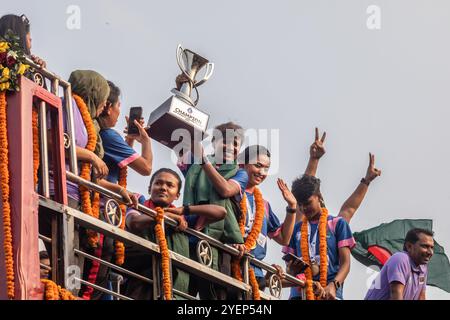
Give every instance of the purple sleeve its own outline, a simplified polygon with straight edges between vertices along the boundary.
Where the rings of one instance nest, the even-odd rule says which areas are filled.
[[[386,263],[388,282],[390,283],[395,282],[399,282],[405,285],[407,281],[410,270],[409,259],[407,255],[403,254],[394,254]]]

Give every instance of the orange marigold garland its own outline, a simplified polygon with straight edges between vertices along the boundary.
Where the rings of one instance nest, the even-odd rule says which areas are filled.
[[[160,249],[161,256],[162,272],[163,278],[163,282],[164,300],[172,300],[172,287],[170,275],[170,258],[167,243],[164,232],[163,224],[164,218],[164,210],[158,206],[155,210],[157,212],[155,230],[156,235]]]
[[[38,112],[37,110],[34,106],[32,109],[32,120],[33,142],[33,164],[34,182],[34,186],[36,186],[38,182],[38,171],[40,163],[40,155],[39,142],[38,121]]]
[[[327,243],[326,239],[327,229],[328,211],[326,208],[322,208],[322,213],[319,220],[319,243],[320,265],[320,284],[324,289],[327,285],[328,258],[327,253]],[[301,231],[300,247],[302,252],[302,256],[303,260],[310,264],[309,246],[308,231],[308,222],[307,217],[303,216]],[[310,267],[305,270],[306,284],[306,296],[307,300],[315,300],[315,296],[313,290],[313,277],[312,272]]]
[[[2,201],[3,217],[4,250],[5,258],[7,293],[9,299],[14,299],[14,272],[13,249],[12,227],[11,222],[10,190],[9,185],[9,171],[8,167],[9,159],[8,139],[7,132],[7,103],[5,90],[0,93],[0,180]]]
[[[252,288],[253,300],[261,300],[259,289],[259,285],[253,268],[249,268],[249,276],[250,284]]]
[[[245,240],[244,245],[246,249],[250,251],[255,247],[257,239],[261,231],[264,219],[265,207],[263,198],[261,192],[257,187],[254,190],[255,208],[255,217],[253,225],[251,230]],[[240,207],[242,215],[239,221],[239,225],[242,236],[245,236],[245,225],[247,214],[247,198],[245,193],[240,203]],[[253,300],[260,300],[259,287],[253,268],[249,268],[249,279],[253,294]],[[232,264],[232,270],[234,278],[238,280],[243,281],[240,263],[238,259],[233,259]]]
[[[116,264],[119,265],[123,265],[125,258],[125,247],[123,243],[119,241],[115,241],[115,250]],[[119,176],[119,185],[125,189],[127,188],[127,167],[125,167],[120,169]],[[125,216],[127,208],[126,205],[122,204],[121,203],[120,207],[123,217],[120,227],[123,230],[125,227]]]
[[[85,148],[93,153],[97,142],[97,134],[87,106],[83,99],[79,96],[73,93],[73,97],[78,107],[88,134],[88,142]],[[81,198],[81,208],[84,213],[98,218],[99,214],[99,197],[98,193],[94,193],[94,203],[91,203],[91,197],[89,189],[80,185],[79,190]],[[81,166],[81,170],[80,177],[89,181],[91,180],[91,163],[84,162]],[[98,233],[92,230],[88,230],[88,244],[93,248],[97,247],[99,239]]]
[[[69,291],[63,288],[62,288],[52,281],[47,279],[41,279],[41,282],[44,283],[45,287],[45,294],[44,299],[47,300],[77,300],[77,298]]]

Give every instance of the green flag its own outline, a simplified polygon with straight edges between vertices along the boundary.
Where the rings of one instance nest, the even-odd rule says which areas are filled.
[[[355,232],[353,235],[356,241],[356,245],[352,252],[353,257],[364,265],[369,266],[376,265],[381,267],[392,254],[403,250],[404,240],[408,231],[414,228],[419,228],[432,230],[432,220],[424,219],[415,220],[409,219],[403,220],[395,220],[389,223],[385,223],[373,228],[359,232]],[[450,293],[450,265],[449,260],[444,251],[444,248],[435,241],[434,254],[428,266],[428,276],[427,285],[434,286]]]

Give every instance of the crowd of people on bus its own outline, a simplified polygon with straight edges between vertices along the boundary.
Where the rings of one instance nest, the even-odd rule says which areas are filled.
[[[178,168],[154,168],[151,139],[142,121],[134,120],[139,133],[122,136],[115,128],[121,113],[121,90],[117,85],[97,72],[90,70],[74,70],[69,77],[73,95],[72,99],[76,156],[81,169],[83,163],[89,164],[88,177],[97,184],[122,196],[128,206],[125,218],[125,230],[155,243],[154,218],[135,209],[138,204],[151,209],[162,208],[166,216],[177,222],[177,228],[166,226],[165,233],[169,249],[190,259],[197,260],[196,248],[199,238],[182,232],[189,227],[235,248],[239,253],[236,257],[212,247],[212,269],[233,277],[233,261],[247,255],[262,261],[266,258],[268,240],[273,239],[279,246],[287,266],[272,265],[283,280],[286,273],[304,281],[305,287],[292,287],[292,282],[282,281],[286,287],[291,286],[290,299],[303,299],[302,290],[306,288],[306,296],[313,295],[322,299],[343,299],[343,288],[350,271],[351,251],[355,244],[350,225],[352,219],[364,199],[370,185],[382,172],[375,167],[375,156],[370,153],[367,171],[351,195],[343,203],[337,215],[328,212],[321,190],[321,181],[317,176],[318,163],[325,153],[325,132],[321,137],[316,127],[315,138],[309,150],[309,161],[304,173],[292,183],[291,189],[282,179],[277,179],[277,186],[286,204],[285,214],[275,213],[271,204],[279,199],[265,199],[259,189],[266,179],[271,165],[271,152],[263,145],[250,145],[241,151],[244,140],[244,129],[232,121],[215,127],[212,143],[214,153],[206,155],[201,142],[195,142],[191,150],[179,156]],[[370,289],[365,299],[387,299],[392,298],[425,299],[426,266],[433,253],[433,234],[425,230],[411,230],[405,241],[404,252],[394,255],[381,271],[380,287]],[[240,295],[234,291],[209,281],[205,281],[177,267],[172,268],[173,289],[206,299],[241,299]],[[40,66],[46,67],[46,62],[31,54],[30,21],[24,16],[7,15],[0,18],[0,38],[9,30],[18,36],[25,52]],[[88,245],[89,231],[79,228],[79,247],[89,254],[114,264],[115,247],[114,240],[99,233],[95,247]],[[123,267],[148,278],[153,276],[153,261],[150,254],[127,244]],[[110,288],[113,270],[95,260],[85,259],[81,266],[83,279],[105,288]],[[152,299],[154,294],[152,285],[137,278],[126,276],[120,293],[135,299]],[[130,168],[148,181],[148,196],[131,192],[120,183],[123,168]],[[83,201],[79,186],[67,181],[68,206],[82,211]],[[79,294],[84,299],[106,299],[108,295],[83,284]],[[270,275],[258,266],[251,264],[260,289],[265,290]],[[39,215],[39,230],[42,235],[50,236],[50,224],[48,214],[44,209]],[[47,264],[51,260],[50,247],[40,247],[41,264]],[[246,246],[247,237],[253,237],[255,241],[251,249]],[[176,86],[180,86],[186,79],[178,76]],[[141,153],[136,152],[133,146],[140,143]],[[49,273],[47,267],[41,274],[45,278]],[[106,202],[103,197],[99,203],[102,208]],[[177,200],[182,201],[182,207],[174,205]],[[255,223],[259,232],[254,235]]]

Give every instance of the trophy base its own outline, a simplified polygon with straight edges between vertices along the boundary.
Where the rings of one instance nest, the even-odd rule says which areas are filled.
[[[151,113],[148,123],[148,133],[151,138],[159,142],[172,149],[176,146],[182,143],[189,143],[195,139],[203,140],[207,136],[205,132],[206,131],[209,119],[209,115],[196,108],[191,106],[175,96],[172,96],[159,107]]]

